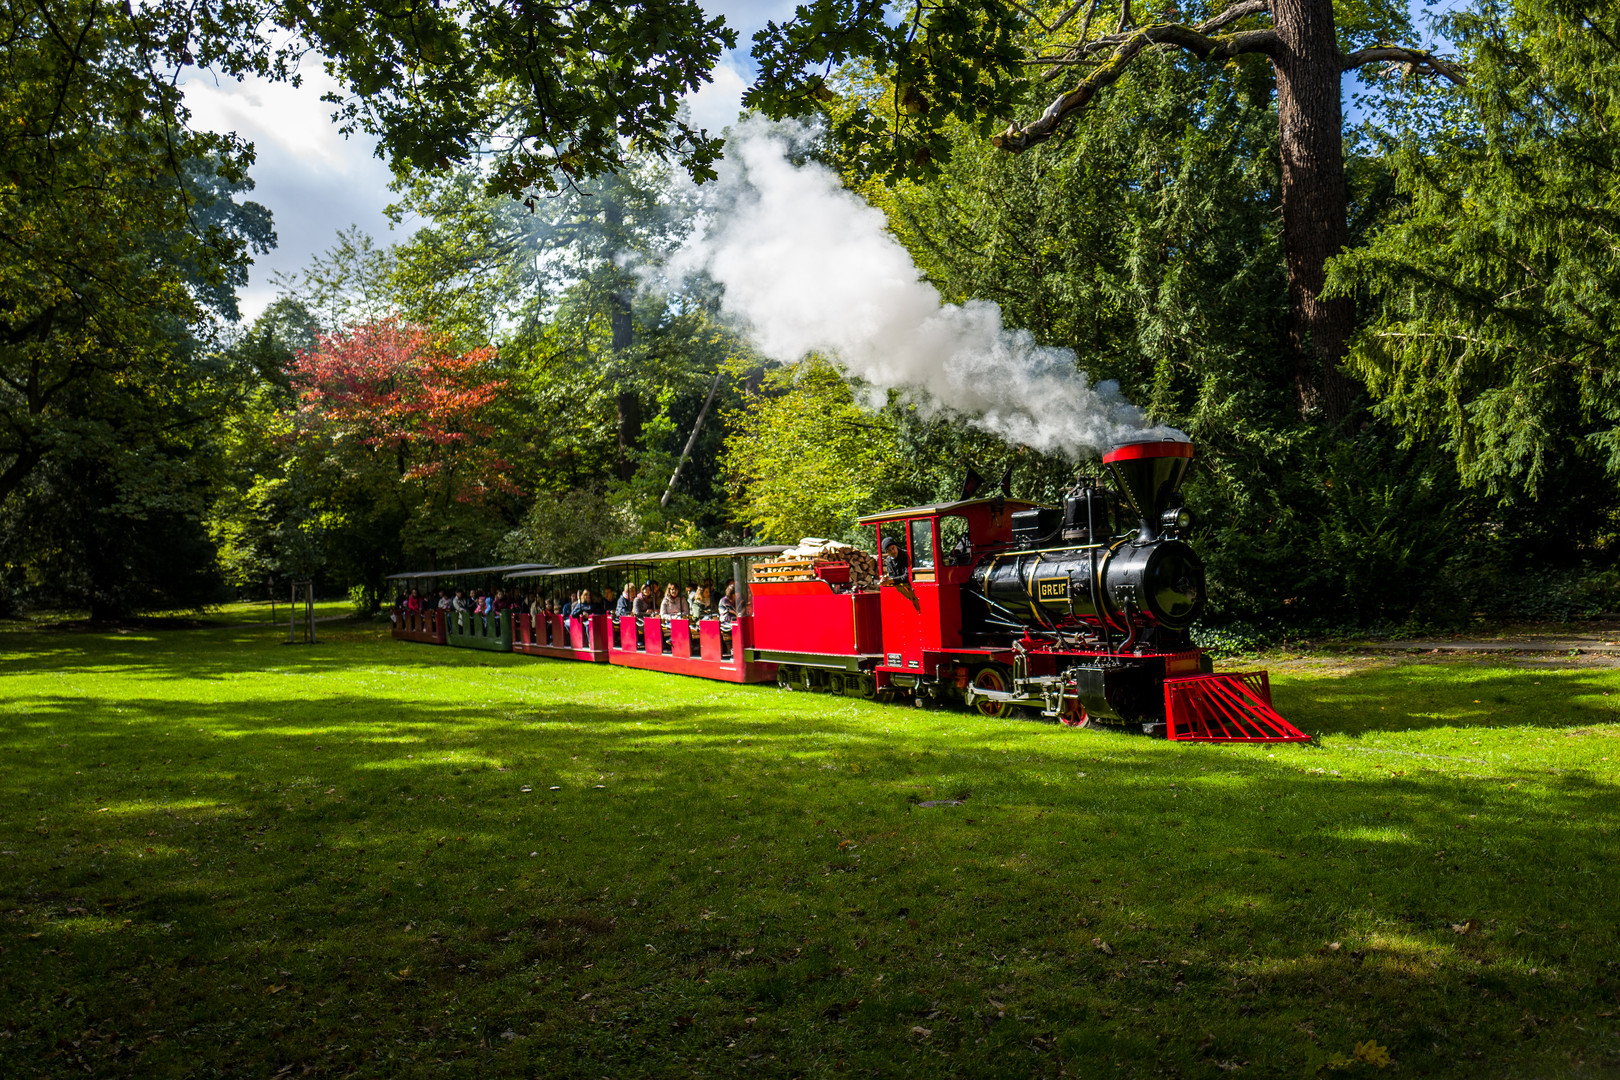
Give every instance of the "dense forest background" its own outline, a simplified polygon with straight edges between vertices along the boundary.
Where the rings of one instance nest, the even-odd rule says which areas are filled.
[[[537,171],[519,155],[441,153],[429,120],[376,113],[396,162],[396,212],[427,224],[391,248],[349,231],[249,324],[234,301],[252,256],[274,244],[273,222],[251,199],[252,147],[189,130],[161,58],[272,72],[283,59],[245,34],[173,25],[67,1],[10,7],[0,43],[0,239],[0,614],[83,607],[98,619],[267,595],[299,576],[374,611],[392,571],[523,560],[575,565],[615,552],[850,534],[856,513],[955,496],[970,465],[992,478],[1011,462],[1018,496],[1050,500],[1087,464],[1018,446],[890,392],[886,405],[828,355],[784,365],[762,357],[705,276],[661,273],[693,229],[711,156],[675,107],[611,146],[578,139],[579,163]],[[1354,331],[1330,375],[1351,388],[1344,407],[1320,408],[1301,396],[1282,220],[1282,161],[1273,61],[1247,53],[1213,65],[1186,51],[1144,51],[1051,140],[1017,155],[996,146],[970,108],[940,111],[879,48],[830,50],[805,102],[818,134],[806,149],[870,202],[946,301],[991,300],[1042,344],[1069,348],[1091,380],[1112,379],[1155,420],[1184,430],[1199,448],[1187,495],[1211,577],[1210,626],[1268,634],[1580,615],[1620,607],[1620,315],[1620,13],[1614,5],[1482,0],[1442,21],[1461,83],[1398,61],[1366,71],[1362,107],[1343,127],[1347,246],[1328,263],[1328,294],[1354,300]],[[1334,4],[1343,36],[1411,32],[1404,9]],[[872,150],[901,141],[872,124],[882,114],[933,121],[900,170]],[[352,66],[376,51],[311,16],[310,40]],[[1164,1],[1118,19],[1199,21],[1219,11]],[[1039,115],[1051,84],[1023,76],[1006,89]],[[1043,29],[1072,5],[1042,4]]]

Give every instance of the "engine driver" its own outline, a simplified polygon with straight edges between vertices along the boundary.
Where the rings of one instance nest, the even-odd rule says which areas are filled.
[[[886,544],[883,562],[884,576],[890,583],[902,583],[908,581],[909,577],[908,566],[897,541],[890,539]]]

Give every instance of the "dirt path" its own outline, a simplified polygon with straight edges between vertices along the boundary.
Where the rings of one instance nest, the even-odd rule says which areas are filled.
[[[1442,638],[1334,643],[1303,650],[1281,650],[1266,661],[1281,669],[1314,670],[1340,668],[1349,670],[1409,662],[1489,662],[1531,667],[1620,667],[1620,619],[1606,619],[1571,625],[1547,627],[1511,627],[1496,633]]]

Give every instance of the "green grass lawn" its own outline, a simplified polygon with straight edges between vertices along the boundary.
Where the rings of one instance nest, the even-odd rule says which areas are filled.
[[[317,647],[279,646],[273,628],[103,634],[11,629],[0,642],[0,1076],[1022,1076],[1580,1076],[1620,1074],[1620,874],[1620,670],[1417,664],[1292,670],[1273,678],[1278,709],[1321,739],[1319,748],[1187,745],[574,664],[392,642],[378,625],[328,624]]]

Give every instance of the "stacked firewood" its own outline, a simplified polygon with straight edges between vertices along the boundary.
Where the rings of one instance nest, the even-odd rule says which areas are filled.
[[[805,537],[796,547],[786,550],[779,559],[754,564],[752,581],[812,581],[824,575],[817,572],[818,567],[848,567],[847,574],[827,575],[830,579],[834,577],[847,577],[847,581],[835,581],[835,585],[855,591],[875,589],[879,583],[880,567],[877,559],[867,551],[823,538]]]
[[[877,589],[881,575],[879,563],[876,557],[870,553],[861,549],[844,546],[839,548],[837,558],[850,566],[850,584],[854,592]]]

